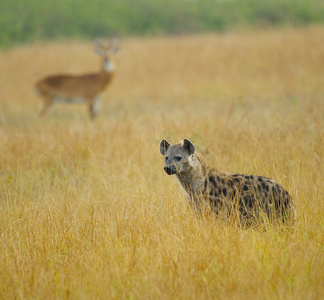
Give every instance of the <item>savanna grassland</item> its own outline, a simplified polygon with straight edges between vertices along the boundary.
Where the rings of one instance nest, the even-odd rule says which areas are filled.
[[[0,299],[320,299],[324,297],[324,207],[323,203],[324,181],[324,27],[313,26],[306,28],[237,32],[166,38],[132,38],[120,40],[121,51],[115,56],[117,71],[113,82],[103,95],[100,113],[96,122],[90,122],[85,105],[56,104],[42,120],[38,116],[42,103],[33,90],[33,83],[42,76],[59,72],[76,74],[99,69],[99,61],[90,42],[60,42],[29,45],[0,51],[1,110],[0,115]],[[191,139],[210,164],[221,170],[266,176],[275,179],[292,194],[297,211],[295,228],[275,227],[244,229],[210,217],[202,218],[195,215],[188,205],[186,196],[174,178],[163,173],[163,158],[159,152],[159,142],[163,137],[174,143],[184,138]]]

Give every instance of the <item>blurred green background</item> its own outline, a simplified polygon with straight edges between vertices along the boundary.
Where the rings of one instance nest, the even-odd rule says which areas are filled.
[[[147,35],[164,35],[184,33],[195,33],[217,31],[224,31],[239,28],[269,27],[280,26],[301,26],[313,23],[324,23],[324,0],[318,0],[0,0],[0,47],[5,47],[17,44],[42,40],[73,38],[86,38],[118,36]]]

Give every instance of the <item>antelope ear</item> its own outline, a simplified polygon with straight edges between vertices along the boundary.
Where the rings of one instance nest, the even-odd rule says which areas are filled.
[[[108,51],[109,55],[112,55],[117,53],[120,49],[119,47],[115,46],[115,47],[111,49]]]
[[[168,149],[171,145],[167,140],[163,139],[162,141],[161,139],[160,146],[160,153],[163,155],[165,155]]]
[[[93,50],[99,55],[103,57],[105,57],[105,53],[102,49],[96,48]]]
[[[191,141],[187,139],[184,139],[183,143],[183,147],[187,152],[188,150],[189,155],[191,155],[195,153],[195,147]]]

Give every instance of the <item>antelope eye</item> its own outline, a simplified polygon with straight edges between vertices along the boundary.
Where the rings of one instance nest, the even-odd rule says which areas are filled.
[[[181,161],[182,157],[181,156],[177,156],[173,158],[177,161]]]

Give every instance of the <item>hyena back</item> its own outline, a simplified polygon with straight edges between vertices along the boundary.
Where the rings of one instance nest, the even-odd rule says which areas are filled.
[[[201,210],[207,206],[218,214],[224,213],[227,216],[238,214],[239,218],[248,222],[253,218],[258,218],[264,215],[271,220],[280,220],[285,221],[294,219],[295,210],[293,201],[288,192],[273,180],[262,176],[247,175],[239,174],[231,174],[219,171],[206,165],[202,156],[195,152],[195,147],[189,140],[185,139],[182,144],[178,144],[172,145],[164,139],[160,143],[160,153],[165,156],[165,163],[164,170],[169,175],[175,174],[181,185],[188,195],[189,201],[196,209]]]

